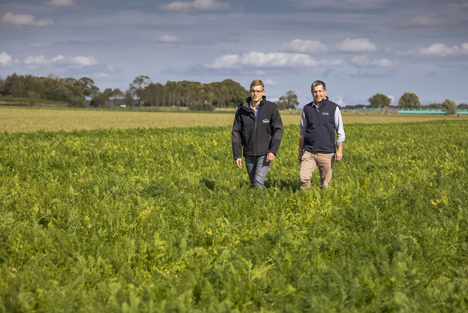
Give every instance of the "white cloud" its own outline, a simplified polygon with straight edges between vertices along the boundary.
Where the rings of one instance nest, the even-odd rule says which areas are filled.
[[[328,50],[326,46],[319,41],[313,40],[305,40],[295,39],[289,43],[283,45],[282,48],[285,51],[291,52],[304,53],[317,54],[326,52]]]
[[[354,38],[356,39],[346,38],[342,43],[338,44],[338,50],[342,51],[353,52],[375,51],[376,52],[377,48],[373,43],[372,44],[368,38]]]
[[[170,35],[166,34],[167,35],[163,35],[153,40],[159,42],[171,43],[178,42],[178,38],[175,36]]]
[[[74,5],[73,0],[52,0],[50,1],[45,3],[45,5],[49,6],[58,7],[69,7]]]
[[[4,66],[11,65],[12,61],[12,57],[6,53],[4,52],[3,51],[0,55],[0,66]]]
[[[196,0],[192,2],[184,2],[178,1],[172,2],[162,7],[163,10],[170,11],[188,12],[199,11],[213,11],[230,10],[230,4],[226,2],[220,2],[213,0]]]
[[[97,64],[97,62],[94,57],[90,56],[92,57],[77,56],[77,57],[70,58],[72,62],[80,66],[89,66]]]
[[[276,82],[271,79],[268,79],[263,81],[265,85],[269,85],[272,86],[276,85]]]
[[[32,15],[20,14],[13,14],[10,12],[4,15],[2,19],[2,23],[3,23],[10,26],[17,27],[48,27],[53,25],[54,24],[52,20],[48,19],[47,19],[36,21],[34,16]]]
[[[58,56],[51,59],[52,62],[57,62],[65,59],[66,58],[62,55],[58,55]]]
[[[91,56],[89,57],[80,56],[72,57],[66,57],[62,55],[59,55],[51,59],[48,59],[42,55],[37,56],[29,56],[25,58],[23,63],[27,65],[33,66],[44,65],[59,64],[68,65],[72,67],[75,66],[81,67],[86,66],[91,66],[97,64],[97,62],[95,58]]]
[[[204,65],[207,67],[214,69],[229,69],[245,67],[266,68],[295,67],[310,67],[322,65],[329,65],[327,66],[340,65],[343,63],[343,59],[323,60],[316,60],[305,54],[283,53],[267,53],[257,52],[253,51],[242,55],[232,54],[227,54],[216,59],[213,63]]]
[[[30,56],[26,58],[25,57],[24,63],[28,65],[41,65],[48,64],[51,62],[42,55],[39,56]]]
[[[360,68],[369,67],[385,67],[383,68],[393,67],[397,65],[398,64],[394,63],[387,59],[377,59],[371,60],[365,55],[361,55],[363,56],[355,56],[352,61],[352,62],[355,66]]]
[[[437,43],[425,48],[411,49],[408,54],[416,55],[429,56],[433,56],[444,57],[453,56],[468,55],[468,43],[462,43],[460,47],[456,45],[449,47],[442,43]]]
[[[336,96],[331,99],[331,100],[337,104],[341,107],[347,106],[345,105],[347,104],[343,101],[343,97],[337,96]]]

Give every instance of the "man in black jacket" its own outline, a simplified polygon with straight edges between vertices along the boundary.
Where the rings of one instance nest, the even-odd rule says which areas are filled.
[[[245,158],[246,166],[250,181],[251,187],[263,189],[264,181],[271,164],[275,158],[282,139],[284,130],[278,107],[275,103],[267,101],[265,96],[264,83],[260,80],[253,80],[250,86],[250,91],[251,97],[247,98],[245,102],[238,107],[233,125],[232,134],[232,147],[234,159],[238,168],[242,169],[242,150]]]

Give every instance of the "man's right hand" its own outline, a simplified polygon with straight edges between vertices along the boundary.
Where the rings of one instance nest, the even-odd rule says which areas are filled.
[[[235,160],[236,164],[238,168],[242,169],[242,158],[239,158]]]
[[[298,160],[300,162],[302,162],[302,159],[303,151],[299,151]]]

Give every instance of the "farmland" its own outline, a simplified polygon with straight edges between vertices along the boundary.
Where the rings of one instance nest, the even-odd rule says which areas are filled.
[[[297,157],[299,125],[288,122],[280,149],[267,177],[265,190],[250,190],[246,170],[237,170],[232,159],[229,136],[232,115],[224,114],[230,123],[214,127],[168,128],[148,128],[110,129],[20,132],[10,129],[0,135],[0,312],[91,312],[305,312],[466,312],[468,308],[468,191],[466,118],[412,123],[347,124],[343,161],[336,163],[330,189],[320,191],[318,174],[313,175],[311,190],[299,190]],[[23,110],[40,114],[55,110]],[[131,112],[155,117],[156,113]],[[1,114],[13,109],[0,109]]]
[[[18,108],[0,107],[0,131],[17,132],[31,132],[41,130],[55,131],[64,130],[68,131],[79,130],[90,130],[104,128],[114,128],[125,129],[138,127],[143,128],[160,127],[158,128],[177,127],[210,126],[232,126],[234,115],[234,110],[223,113],[214,112],[210,113],[178,112],[150,112],[146,111],[74,109]],[[344,124],[361,123],[384,123],[407,122],[417,122],[435,120],[457,120],[456,116],[422,114],[387,114],[368,112],[344,112],[343,113]],[[282,118],[285,125],[299,125],[301,111],[297,111],[282,111]],[[468,116],[463,116],[459,119],[468,119]]]

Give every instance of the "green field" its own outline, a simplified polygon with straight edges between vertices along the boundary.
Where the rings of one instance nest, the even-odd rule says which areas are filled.
[[[299,125],[287,125],[281,147],[268,175],[265,190],[250,190],[246,171],[235,168],[231,153],[229,125],[220,127],[111,129],[70,131],[0,132],[0,312],[466,312],[468,308],[468,191],[466,119],[429,122],[346,125],[346,141],[343,161],[336,163],[330,189],[320,191],[318,174],[313,175],[311,190],[299,190],[297,157]]]
[[[175,127],[216,126],[232,126],[234,118],[234,110],[218,113],[218,111],[210,113],[188,111],[184,112],[172,112],[129,110],[78,109],[23,108],[11,107],[0,107],[0,131],[17,132],[31,132],[41,130],[55,131],[64,130],[68,131],[79,130],[89,130],[107,128],[117,128],[121,129],[136,128],[149,128],[156,127],[160,128]],[[342,112],[344,124],[363,123],[384,123],[407,122],[417,122],[435,120],[457,120],[456,115],[420,114],[389,114],[370,112]],[[301,110],[295,111],[282,111],[281,113],[284,125],[296,125],[300,124]],[[465,115],[458,119],[468,119]]]

